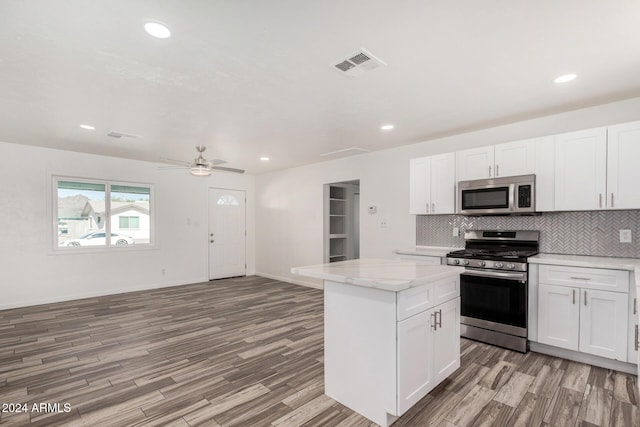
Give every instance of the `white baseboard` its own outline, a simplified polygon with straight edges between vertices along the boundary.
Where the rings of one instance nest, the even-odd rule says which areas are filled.
[[[298,285],[318,289],[323,289],[323,285],[317,283],[307,282],[290,278],[291,277],[286,277],[269,274],[268,273],[256,272],[255,275],[275,280],[283,281],[284,282]]]
[[[552,346],[536,342],[530,341],[530,350],[536,352],[566,359],[582,363],[590,364],[592,365],[636,375],[638,374],[638,366],[634,364],[578,352],[573,351]]]
[[[5,304],[0,304],[0,310],[5,310],[10,309],[41,305],[53,303],[77,300],[125,293],[163,288],[168,287],[179,286],[196,283],[201,283],[210,281],[205,277],[182,280],[178,282],[168,282],[144,285],[127,288],[106,289],[92,292],[87,292],[41,299],[26,300]]]

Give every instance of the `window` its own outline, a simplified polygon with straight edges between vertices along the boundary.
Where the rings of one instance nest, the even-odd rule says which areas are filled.
[[[120,216],[119,219],[119,227],[121,230],[124,229],[139,229],[140,219],[138,216]]]
[[[55,197],[55,245],[60,248],[75,248],[90,247],[94,248],[123,247],[130,245],[152,245],[153,226],[152,203],[152,186],[148,184],[137,184],[54,177]]]

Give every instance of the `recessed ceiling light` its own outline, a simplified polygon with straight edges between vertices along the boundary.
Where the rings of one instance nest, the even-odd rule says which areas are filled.
[[[394,128],[394,125],[390,124],[388,124],[381,126],[380,130],[390,130]]]
[[[565,83],[573,80],[578,76],[575,74],[572,73],[568,74],[562,75],[553,80],[556,83]]]
[[[95,127],[90,125],[82,124],[81,123],[80,128],[87,130],[95,130]]]
[[[260,157],[260,160],[263,161],[269,161],[270,159],[270,158],[266,156],[264,156]]]
[[[144,26],[145,31],[149,34],[154,37],[163,39],[171,37],[171,32],[167,26],[158,22],[147,22]]]

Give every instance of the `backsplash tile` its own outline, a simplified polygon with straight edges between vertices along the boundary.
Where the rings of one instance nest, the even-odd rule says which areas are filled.
[[[426,215],[416,216],[416,245],[460,247],[464,246],[464,234],[465,230],[485,229],[540,230],[540,251],[547,253],[640,258],[640,210],[622,211],[549,212],[536,216],[489,216],[477,217],[457,215]],[[632,243],[619,243],[619,229],[632,229]],[[451,236],[454,227],[460,227],[460,237]]]

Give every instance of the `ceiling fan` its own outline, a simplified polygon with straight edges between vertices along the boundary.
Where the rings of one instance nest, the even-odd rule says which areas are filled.
[[[160,167],[160,169],[189,169],[191,174],[195,176],[210,176],[213,170],[217,170],[238,173],[244,173],[244,170],[240,169],[218,166],[218,165],[226,163],[226,161],[219,159],[208,160],[204,158],[203,153],[207,148],[204,146],[195,146],[196,149],[199,155],[191,162],[184,161],[166,158],[162,158],[160,159],[166,161],[181,165],[179,166],[172,166]]]

